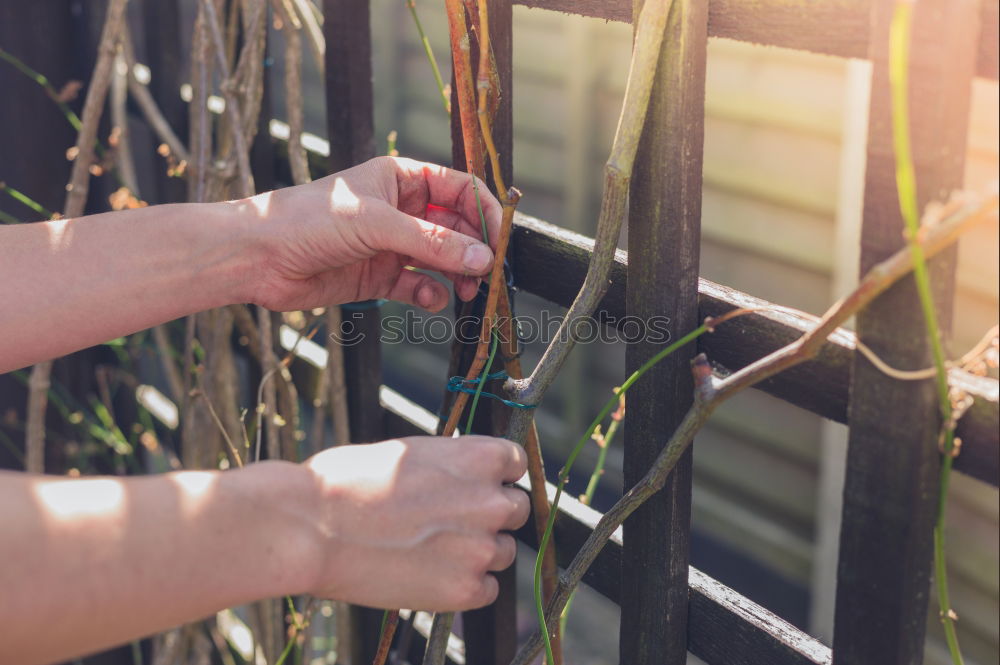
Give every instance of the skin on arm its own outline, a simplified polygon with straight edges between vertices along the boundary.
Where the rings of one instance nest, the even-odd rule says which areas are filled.
[[[438,312],[448,303],[448,289],[429,275],[409,268],[435,270],[454,282],[459,297],[470,300],[492,263],[492,251],[483,243],[471,176],[445,168],[404,159],[379,158],[311,183],[232,202],[169,205],[32,224],[0,226],[0,341],[0,372],[9,371],[141,330],[194,312],[235,303],[253,302],[277,311],[313,308],[372,298],[390,298]],[[479,188],[493,245],[500,226],[501,207],[482,183]]]
[[[306,592],[370,606],[460,610],[492,603],[498,587],[489,572],[507,568],[516,554],[513,538],[500,532],[519,527],[528,518],[528,501],[523,492],[502,486],[524,474],[524,455],[516,444],[486,437],[409,439],[326,450],[300,465],[271,461],[228,472],[187,472],[150,477],[67,479],[0,472],[0,626],[0,661],[28,665],[72,658],[259,598]],[[390,298],[438,311],[448,303],[448,289],[421,269],[438,272],[453,282],[460,298],[472,299],[494,256],[483,242],[472,179],[466,174],[412,160],[380,158],[309,184],[227,203],[166,205],[68,220],[0,227],[0,372],[12,370],[212,307],[251,301],[273,310],[304,309],[372,298]],[[500,229],[501,205],[478,183],[492,246]]]
[[[329,449],[302,464],[267,462],[228,472],[182,472],[149,477],[69,479],[0,472],[0,562],[2,640],[0,662],[30,665],[71,658],[208,615],[220,609],[266,597],[306,593],[377,607],[409,607],[454,611],[483,606],[495,600],[498,584],[491,574],[512,564],[516,550],[513,538],[502,531],[518,528],[529,517],[526,493],[504,486],[526,472],[524,452],[512,442],[486,437],[443,438],[427,437]]]

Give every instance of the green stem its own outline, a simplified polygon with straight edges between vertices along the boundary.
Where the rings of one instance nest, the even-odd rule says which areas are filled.
[[[23,221],[1,210],[0,211],[0,222],[7,224],[19,224]]]
[[[294,631],[292,636],[290,637],[278,659],[275,661],[275,665],[283,665],[292,651],[296,647],[298,640],[298,636],[306,629],[306,625],[300,622],[292,597],[288,595],[284,597],[293,625]]]
[[[906,225],[908,244],[913,257],[913,272],[929,338],[936,372],[935,381],[942,418],[944,423],[943,458],[941,466],[936,520],[933,537],[935,578],[941,619],[953,665],[962,665],[963,661],[953,620],[947,578],[944,535],[946,503],[953,457],[954,428],[944,352],[923,249],[917,239],[919,231],[919,207],[909,133],[908,84],[909,46],[912,22],[912,3],[900,0],[896,5],[890,29],[889,63],[892,104],[892,120],[893,140],[896,162],[896,179],[901,213]]]
[[[678,349],[692,341],[710,329],[703,324],[668,346],[646,361],[642,366],[632,373],[610,399],[606,403],[576,444],[559,473],[555,493],[546,525],[537,553],[534,569],[534,595],[538,620],[546,651],[546,664],[555,665],[549,633],[545,620],[541,583],[542,563],[545,552],[551,539],[555,519],[558,513],[558,504],[573,464],[586,444],[590,440],[598,425],[605,420],[619,402],[621,397],[651,368]]]
[[[59,98],[59,93],[45,76],[32,68],[15,56],[2,48],[0,48],[0,59],[7,62],[44,89],[47,95],[58,107],[66,119],[77,133],[82,129],[82,122],[78,115],[64,102]],[[107,150],[99,139],[95,139],[94,148],[98,157],[104,160]],[[125,186],[116,169],[115,178],[120,186]],[[138,198],[137,193],[132,193]]]
[[[34,81],[45,90],[54,103],[56,103],[68,121],[76,131],[80,131],[82,123],[79,117],[67,104],[59,99],[59,94],[45,76],[27,65],[17,57],[0,47],[0,60],[4,60],[13,66],[26,76]]]
[[[491,331],[491,336],[492,340],[488,358],[479,378],[469,411],[466,428],[467,435],[472,433],[473,422],[478,403],[485,383],[494,361],[498,344],[498,337],[495,332]]]
[[[38,214],[43,216],[47,219],[51,219],[55,214],[43,206],[32,198],[3,182],[0,182],[0,191],[7,193],[10,197],[29,208]]]
[[[608,451],[621,423],[621,418],[613,416],[607,430],[601,439],[601,443],[597,460],[584,494],[581,498],[581,503],[591,507],[594,494],[604,471]],[[565,634],[569,614],[576,590],[568,598],[560,617],[560,634]]]
[[[297,641],[297,635],[290,638],[286,644],[282,652],[279,656],[279,658],[275,661],[275,665],[283,665],[287,659],[295,645]]]
[[[450,101],[438,66],[429,41],[424,31],[420,20],[416,11],[415,0],[407,0],[406,4],[411,14],[425,51],[426,56],[431,66],[446,113],[450,116]]]
[[[621,421],[613,419],[604,436],[604,443],[600,449],[598,459],[581,502],[588,506],[591,505],[594,494],[599,483],[600,478],[603,474],[607,453],[611,443],[618,430]]]

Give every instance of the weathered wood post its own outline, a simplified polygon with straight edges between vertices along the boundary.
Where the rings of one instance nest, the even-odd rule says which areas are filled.
[[[707,36],[707,3],[694,0],[674,0],[631,184],[628,229],[629,266],[626,293],[626,314],[647,322],[653,317],[669,317],[671,335],[676,339],[698,326],[698,281],[701,216],[705,75]],[[683,662],[686,657],[692,454],[690,448],[678,463],[664,489],[625,521],[622,569],[620,661],[632,665],[658,665]],[[641,479],[693,401],[693,382],[689,363],[695,352],[692,344],[669,357],[644,376],[629,394],[624,433],[624,481],[627,488]],[[626,373],[631,373],[663,347],[663,343],[641,340],[629,344],[626,351]],[[642,3],[637,1],[633,15],[637,19]]]
[[[932,529],[936,511],[940,457],[937,444],[941,420],[933,381],[901,382],[883,374],[858,353],[854,361],[849,412],[850,431],[841,534],[834,641],[834,662],[839,665],[900,664],[922,663],[932,559]],[[910,126],[920,207],[962,186],[971,83],[976,59],[979,8],[977,0],[923,0],[915,5],[910,70]],[[862,274],[905,244],[896,188],[888,69],[889,29],[895,2],[880,0],[872,4],[869,56],[873,68],[860,270]],[[893,367],[911,368],[931,366],[931,349],[912,276],[888,291],[857,317],[858,337]],[[951,250],[930,261],[930,273],[943,334],[950,329],[956,251]]]

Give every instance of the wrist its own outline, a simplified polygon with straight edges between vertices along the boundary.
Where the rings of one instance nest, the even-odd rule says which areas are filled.
[[[311,475],[302,465],[281,461],[267,461],[251,465],[235,473],[240,479],[243,509],[248,517],[250,532],[246,542],[253,545],[256,554],[247,559],[254,562],[247,574],[260,580],[261,586],[254,592],[259,597],[271,597],[308,592],[319,575],[324,539],[317,525],[321,522],[319,500]]]
[[[225,296],[225,304],[257,303],[257,283],[265,260],[268,255],[262,221],[263,214],[269,203],[270,192],[245,199],[207,204],[210,208],[215,243],[223,258],[219,275],[221,291]]]

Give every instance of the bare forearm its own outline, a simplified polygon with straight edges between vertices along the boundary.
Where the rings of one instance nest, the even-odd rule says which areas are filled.
[[[5,626],[0,646],[0,662],[42,663],[79,655],[155,632],[227,607],[261,598],[305,591],[312,552],[306,493],[309,481],[300,467],[285,463],[264,463],[244,470],[229,472],[190,472],[143,478],[107,478],[75,480],[0,472],[0,554],[1,624]]]
[[[233,204],[179,204],[40,223],[0,227],[0,289],[4,311],[0,319],[0,373],[128,334],[193,312],[239,301],[251,264],[246,236]]]

